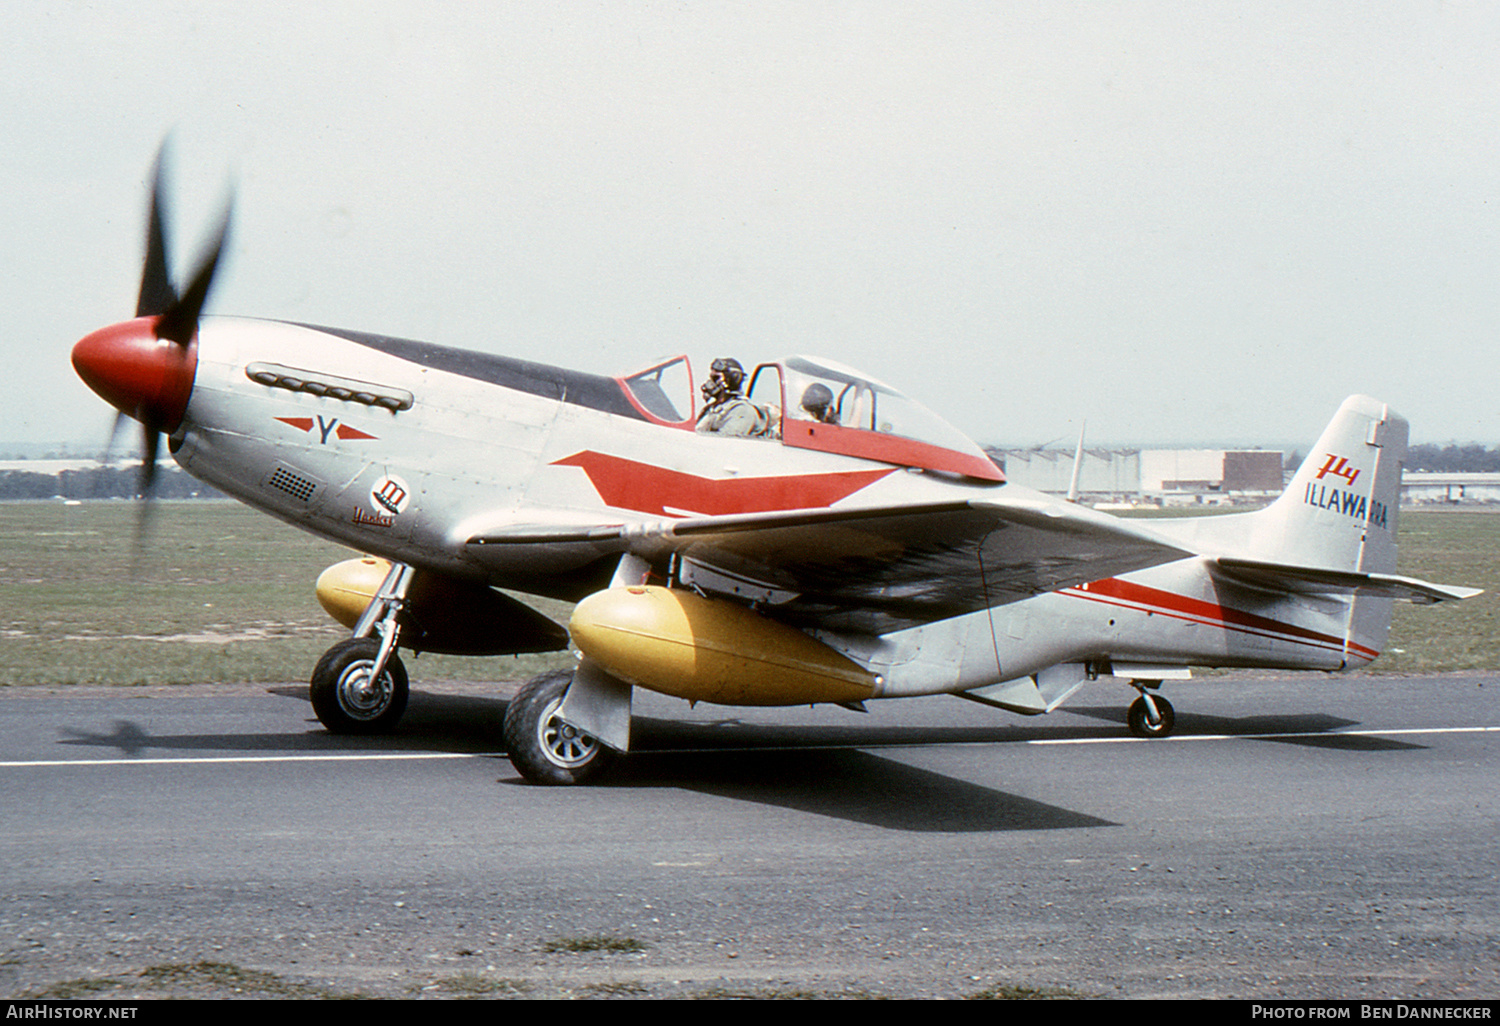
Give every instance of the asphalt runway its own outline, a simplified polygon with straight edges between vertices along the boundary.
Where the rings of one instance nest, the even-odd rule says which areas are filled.
[[[945,997],[1038,992],[1100,997],[1500,998],[1500,893],[1495,846],[1500,820],[1500,676],[1227,676],[1170,686],[1179,732],[1169,741],[1130,740],[1123,725],[1128,688],[1095,684],[1057,714],[1027,720],[947,697],[871,704],[867,715],[839,709],[736,710],[644,696],[637,701],[636,753],[602,786],[559,790],[525,785],[497,750],[505,686],[422,686],[417,661],[412,705],[396,736],[373,740],[330,737],[314,721],[304,685],[3,689],[0,701],[0,996],[160,997],[165,995],[646,997],[795,996]]]

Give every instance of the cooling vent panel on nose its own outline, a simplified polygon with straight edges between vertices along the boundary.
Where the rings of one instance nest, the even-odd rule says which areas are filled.
[[[262,480],[262,486],[267,489],[282,493],[303,503],[311,503],[321,488],[321,482],[283,464],[279,464]]]

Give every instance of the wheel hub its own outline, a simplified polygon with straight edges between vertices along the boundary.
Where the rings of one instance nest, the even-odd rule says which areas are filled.
[[[598,751],[598,741],[559,719],[556,712],[562,704],[559,699],[546,712],[542,718],[539,732],[542,749],[555,764],[566,767],[574,767],[587,763]]]
[[[379,715],[389,703],[392,691],[389,679],[383,673],[379,679],[371,678],[370,671],[373,664],[362,662],[350,666],[340,678],[337,692],[341,706],[351,717],[359,719],[371,719]]]

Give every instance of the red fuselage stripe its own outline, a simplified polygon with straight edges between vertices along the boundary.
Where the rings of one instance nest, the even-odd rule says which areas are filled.
[[[894,472],[891,468],[823,474],[711,479],[591,451],[585,451],[553,462],[554,466],[581,467],[606,506],[662,516],[700,515],[705,516],[826,508]]]
[[[783,424],[783,443],[789,446],[959,474],[996,483],[1007,480],[999,467],[989,459],[902,437],[874,431],[786,418]]]
[[[1284,640],[1317,648],[1350,653],[1370,660],[1379,655],[1378,651],[1335,636],[1299,627],[1256,614],[1114,578],[1062,590],[1062,594],[1120,607],[1147,611],[1184,620],[1257,635],[1273,634]]]

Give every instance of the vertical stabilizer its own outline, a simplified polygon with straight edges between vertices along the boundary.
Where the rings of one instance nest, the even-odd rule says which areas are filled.
[[[1397,560],[1396,535],[1403,463],[1408,439],[1408,423],[1382,403],[1361,395],[1346,399],[1281,496],[1271,507],[1251,516],[1251,558],[1287,565],[1376,574],[1393,574]],[[1386,645],[1393,601],[1387,597],[1357,593],[1350,598],[1344,618],[1345,666],[1368,663]]]
[[[1254,549],[1257,558],[1293,565],[1389,574],[1396,569],[1396,534],[1403,461],[1407,443],[1408,423],[1382,403],[1363,395],[1346,399],[1281,496],[1270,508],[1257,515]]]

